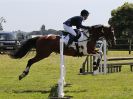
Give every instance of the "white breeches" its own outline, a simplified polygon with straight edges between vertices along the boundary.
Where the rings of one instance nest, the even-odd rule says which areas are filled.
[[[77,35],[73,28],[64,24],[63,25],[64,30],[68,32],[74,36],[76,36]]]

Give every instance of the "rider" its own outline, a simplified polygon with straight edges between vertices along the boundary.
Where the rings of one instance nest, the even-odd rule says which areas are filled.
[[[82,25],[82,21],[87,19],[89,15],[89,12],[86,10],[82,10],[80,14],[80,16],[75,16],[69,19],[63,23],[64,30],[65,30],[70,33],[70,38],[68,42],[67,47],[72,44],[72,43],[76,37],[77,35],[77,34],[72,27],[72,26],[76,26],[77,29],[83,28],[84,29],[88,29],[91,27],[85,26]]]

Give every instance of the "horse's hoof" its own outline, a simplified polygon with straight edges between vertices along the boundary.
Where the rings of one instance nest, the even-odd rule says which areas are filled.
[[[20,74],[19,79],[20,80],[23,78]]]
[[[23,79],[26,75],[29,75],[27,74],[29,73],[24,71],[19,77],[19,80]]]
[[[21,73],[23,74],[19,75],[19,80],[23,79],[26,75],[24,74],[26,73]]]

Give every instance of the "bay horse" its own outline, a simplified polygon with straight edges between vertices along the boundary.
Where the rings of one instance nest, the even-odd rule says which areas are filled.
[[[19,77],[19,81],[20,80],[26,76],[27,75],[28,75],[30,68],[32,65],[32,64],[37,62],[45,58],[49,57],[52,52],[59,53],[60,53],[60,35],[56,35],[52,34],[50,35],[45,35],[41,37],[37,37],[26,40],[20,47],[16,52],[10,54],[10,55],[12,58],[17,59],[24,57],[32,48],[35,48],[36,52],[36,54],[33,58],[29,59],[27,65],[25,69]],[[84,32],[82,34],[82,39],[79,38],[79,47],[80,51],[78,55],[76,48],[77,47],[64,47],[64,55],[73,56],[77,57],[78,56],[85,56],[91,54],[95,54],[98,52],[95,50],[96,42],[100,37],[104,37],[110,45],[115,45],[115,38],[114,33],[112,28],[107,26],[101,25],[94,25],[96,26],[92,26],[90,29],[84,30]]]

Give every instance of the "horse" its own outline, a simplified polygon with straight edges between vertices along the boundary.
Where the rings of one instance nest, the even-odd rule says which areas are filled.
[[[59,35],[49,34],[51,35],[46,35],[39,37],[31,38],[27,40],[22,44],[18,50],[13,53],[10,53],[10,56],[15,59],[19,59],[23,57],[33,48],[36,50],[36,54],[33,58],[29,59],[27,65],[25,69],[22,73],[23,74],[19,75],[19,80],[20,80],[26,76],[28,75],[31,65],[39,61],[48,57],[49,57],[52,52],[59,53],[60,53],[60,40],[61,36]],[[64,55],[76,57],[81,56],[85,56],[91,54],[97,54],[99,53],[95,50],[96,42],[100,37],[104,37],[111,46],[115,45],[115,38],[113,30],[111,27],[111,26],[97,25],[95,25],[90,27],[90,29],[84,30],[83,30],[82,34],[77,43],[78,43],[79,53],[77,53],[77,50],[75,46],[75,42],[69,47],[65,47],[67,45],[64,45],[64,51]]]

